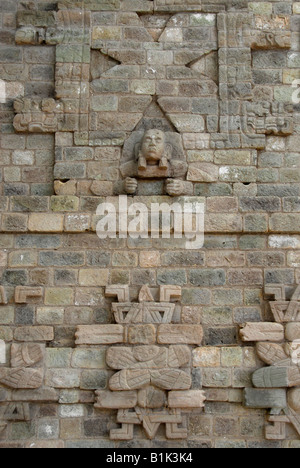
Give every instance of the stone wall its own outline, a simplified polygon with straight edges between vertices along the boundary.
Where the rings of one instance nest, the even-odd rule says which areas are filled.
[[[300,430],[297,347],[292,347],[299,338],[300,228],[300,124],[298,82],[300,78],[300,3],[287,1],[201,0],[110,0],[46,2],[1,1],[0,92],[1,143],[0,166],[0,352],[5,344],[6,358],[0,366],[0,447],[134,447],[186,447],[190,448],[215,447],[299,447]],[[134,238],[99,239],[95,231],[100,217],[96,207],[105,202],[113,204],[118,212],[119,195],[127,194],[129,204],[205,202],[205,237],[202,249],[186,250],[186,239]],[[124,386],[117,390],[111,356],[119,346],[130,355],[124,369],[147,370],[154,396],[149,396],[147,385],[126,383],[129,394],[124,407]],[[156,128],[165,135],[164,167],[143,167],[141,141],[145,132]],[[164,369],[168,364],[149,364],[143,353],[156,353],[158,348],[167,355],[169,370],[174,347],[190,357],[177,362],[175,383],[162,384],[153,369]],[[110,290],[116,284],[122,307],[144,314],[142,318],[121,319],[116,326],[116,294]],[[150,308],[174,311],[168,326],[162,317],[152,321],[144,316]],[[260,376],[269,369],[271,376],[267,385]],[[161,292],[175,285],[174,295]],[[191,379],[179,389],[180,379]]]

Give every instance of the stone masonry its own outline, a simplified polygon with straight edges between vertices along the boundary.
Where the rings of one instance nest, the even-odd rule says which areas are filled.
[[[300,94],[300,3],[295,1],[199,0],[60,0],[0,0],[0,448],[300,448]],[[127,206],[175,203],[180,207],[205,203],[203,248],[187,249],[186,238],[163,238],[161,225],[155,236],[123,236],[120,228],[115,238],[100,239],[96,232],[101,216],[96,208],[109,202],[119,214],[119,196],[127,197]]]

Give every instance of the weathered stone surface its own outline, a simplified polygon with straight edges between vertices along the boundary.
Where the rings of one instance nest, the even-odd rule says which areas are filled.
[[[96,391],[97,399],[95,406],[97,408],[121,409],[133,408],[136,406],[138,399],[136,391],[128,392],[125,391],[123,392]]]
[[[128,329],[128,342],[131,344],[152,344],[156,342],[156,329],[153,325],[149,324],[147,325],[138,325],[130,326]]]
[[[158,328],[158,342],[162,344],[175,344],[179,343],[190,344],[201,344],[203,337],[203,328],[199,325],[160,325]]]
[[[2,368],[0,371],[0,383],[10,388],[19,389],[33,389],[42,387],[44,373],[42,369],[30,369],[22,368],[10,369]]]
[[[124,329],[122,325],[84,325],[77,328],[76,337],[76,344],[79,345],[85,344],[86,345],[95,345],[120,343],[124,343]]]
[[[287,403],[286,391],[282,390],[274,389],[270,390],[254,389],[249,388],[244,390],[244,403],[247,408],[275,408],[282,409],[286,407]]]
[[[169,407],[174,408],[200,408],[204,407],[204,401],[206,400],[205,393],[199,390],[190,390],[182,392],[174,391],[169,392],[168,397],[168,403]]]
[[[21,327],[16,329],[14,334],[15,340],[20,341],[29,342],[33,342],[52,341],[54,338],[54,331],[53,327],[41,326],[29,326],[27,327]]]
[[[285,336],[288,341],[291,341],[300,340],[300,323],[289,323],[286,325],[285,332]]]
[[[12,344],[11,351],[11,367],[15,368],[28,367],[34,366],[42,360],[44,356],[44,346],[37,344]]]
[[[263,323],[247,323],[245,327],[240,332],[243,341],[282,341],[284,338],[284,327],[280,324],[271,323],[267,323],[261,322]]]

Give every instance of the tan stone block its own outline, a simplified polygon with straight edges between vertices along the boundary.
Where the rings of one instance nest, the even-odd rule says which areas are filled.
[[[156,341],[156,329],[154,325],[148,324],[150,325],[138,325],[130,326],[128,329],[128,342],[131,344],[154,344]]]
[[[28,228],[30,232],[63,232],[64,218],[64,214],[54,214],[50,213],[46,214],[40,213],[33,213],[29,215]]]
[[[84,344],[88,345],[103,344],[107,344],[124,343],[124,329],[122,325],[87,325],[83,326],[78,326],[76,334],[76,344],[79,345]]]
[[[244,328],[241,329],[240,333],[242,340],[246,342],[249,341],[273,341],[278,342],[284,340],[284,328],[282,324],[276,323],[256,323],[247,323]]]
[[[168,406],[171,408],[200,408],[204,407],[204,403],[206,399],[204,391],[196,390],[191,390],[187,391],[182,391],[184,392],[176,391],[170,391],[168,395]]]
[[[43,297],[43,293],[44,291],[42,287],[33,287],[17,286],[15,290],[15,302],[18,304],[24,304],[34,302],[39,299]]]
[[[199,348],[198,348],[193,351],[193,366],[196,367],[220,367],[221,363],[221,352],[220,348],[214,347],[203,347]]]
[[[79,273],[79,282],[80,286],[91,286],[91,287],[95,286],[99,287],[100,286],[105,286],[108,284],[109,276],[109,271],[107,268],[106,270],[102,269],[94,269],[90,268],[92,269],[81,269]]]
[[[186,306],[182,308],[181,321],[182,323],[191,324],[200,324],[201,320],[202,308],[197,306]]]
[[[16,329],[14,333],[14,337],[16,341],[27,342],[54,341],[54,331],[53,327],[45,326],[27,326],[25,327],[21,327]]]
[[[203,337],[203,328],[199,325],[188,325],[184,324],[180,325],[171,325],[163,324],[158,327],[158,343],[163,344],[196,344],[200,345],[202,341]]]
[[[161,265],[161,261],[160,252],[154,251],[146,251],[140,253],[140,266],[143,268],[153,268],[157,267]]]
[[[112,392],[108,391],[96,391],[97,399],[95,404],[95,408],[105,409],[128,409],[133,408],[137,405],[138,399],[137,395],[137,391]]]

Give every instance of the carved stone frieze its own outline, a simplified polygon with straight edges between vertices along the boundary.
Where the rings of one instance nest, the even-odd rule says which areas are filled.
[[[257,354],[262,361],[269,365],[254,372],[252,379],[255,389],[245,389],[245,407],[273,409],[267,419],[271,424],[266,427],[266,438],[272,440],[284,440],[286,436],[286,424],[291,423],[300,436],[300,313],[300,285],[296,288],[290,300],[286,300],[286,289],[284,285],[265,287],[265,293],[275,297],[275,301],[270,301],[271,310],[277,323],[247,323],[246,327],[241,330],[242,339],[257,342]],[[277,341],[268,343],[265,341]]]
[[[204,391],[192,390],[192,376],[188,370],[191,360],[191,345],[202,343],[203,331],[201,325],[171,324],[176,304],[169,302],[155,303],[153,295],[148,286],[143,286],[140,291],[137,303],[114,303],[112,306],[118,325],[107,325],[91,327],[78,326],[77,337],[77,344],[94,344],[95,333],[110,339],[109,331],[117,327],[126,346],[111,347],[107,350],[106,361],[109,368],[118,371],[109,379],[109,390],[96,392],[97,399],[95,407],[102,409],[119,409],[117,421],[122,425],[121,429],[111,430],[110,437],[115,440],[132,440],[134,425],[142,425],[149,439],[154,438],[161,424],[166,424],[166,436],[170,439],[187,438],[187,430],[179,427],[184,421],[180,410],[186,408],[203,408],[205,399]],[[172,298],[179,300],[181,296],[181,288],[174,286],[163,286],[160,290],[160,300],[168,301]],[[122,301],[124,297],[118,286],[108,286],[106,293],[108,297],[117,296]],[[171,346],[159,346],[163,343]],[[127,298],[129,290],[125,289]]]

